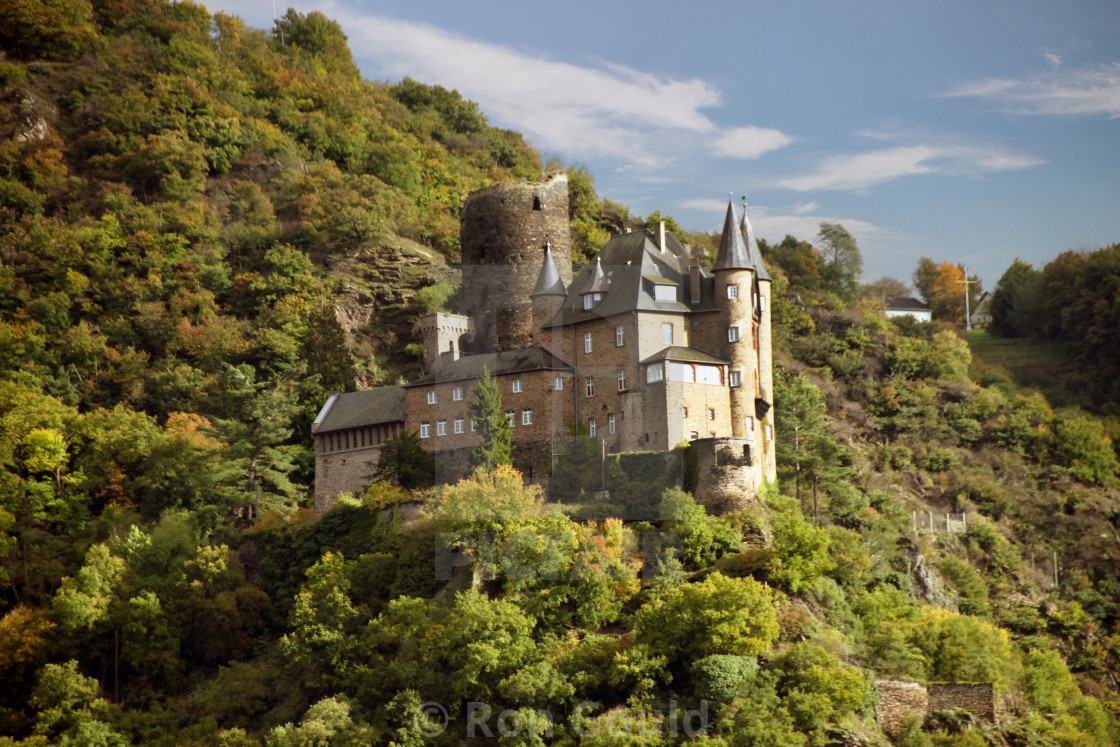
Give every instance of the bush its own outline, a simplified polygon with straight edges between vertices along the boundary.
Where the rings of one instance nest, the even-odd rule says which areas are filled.
[[[754,677],[758,670],[756,657],[731,655],[712,655],[699,660],[692,666],[692,678],[697,697],[722,702],[729,702],[741,693],[746,684]]]

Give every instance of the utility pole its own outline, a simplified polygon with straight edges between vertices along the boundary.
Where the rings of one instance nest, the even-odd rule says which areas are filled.
[[[956,282],[964,285],[964,291],[965,311],[964,315],[965,319],[965,325],[966,331],[971,331],[969,301],[969,285],[980,281],[970,281],[967,274],[967,267],[961,266],[964,274],[964,280]]]

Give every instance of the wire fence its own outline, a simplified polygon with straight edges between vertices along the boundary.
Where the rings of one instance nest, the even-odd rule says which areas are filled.
[[[914,532],[930,532],[965,533],[968,529],[968,519],[966,513],[940,513],[912,511],[912,528]]]

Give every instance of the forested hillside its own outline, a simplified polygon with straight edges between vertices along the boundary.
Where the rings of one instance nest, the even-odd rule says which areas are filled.
[[[186,1],[20,0],[0,7],[0,744],[155,745],[459,744],[476,739],[526,745],[761,745],[888,744],[875,719],[875,677],[994,685],[999,725],[954,710],[908,721],[894,742],[907,745],[1106,745],[1120,742],[1116,716],[1120,685],[1120,496],[1116,421],[1056,405],[975,358],[953,327],[887,321],[860,292],[858,246],[840,226],[824,226],[817,247],[792,237],[763,251],[773,277],[779,479],[748,511],[713,518],[663,475],[611,465],[609,497],[573,478],[561,506],[504,467],[419,494],[381,483],[319,518],[302,509],[313,476],[308,424],[328,392],[397,381],[420,366],[410,321],[426,310],[453,303],[459,197],[501,179],[539,177],[543,164],[518,134],[490,127],[476,105],[436,86],[362,81],[338,25],[318,14],[287,13],[268,34]],[[585,258],[625,223],[648,223],[596,194],[588,174],[570,169],[574,249]],[[1115,339],[1120,321],[1090,311],[1090,341]],[[919,516],[965,514],[961,531],[930,531]],[[654,521],[621,521],[630,501],[652,505]],[[650,552],[646,537],[677,537],[679,549]]]

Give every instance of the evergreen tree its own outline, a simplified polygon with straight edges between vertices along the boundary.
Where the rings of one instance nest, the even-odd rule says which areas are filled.
[[[299,409],[295,380],[303,371],[301,364],[287,375],[270,381],[257,381],[252,367],[244,365],[228,366],[225,373],[226,399],[224,411],[234,413],[234,418],[214,418],[214,431],[228,446],[226,450],[227,462],[222,481],[228,491],[227,503],[250,520],[262,509],[290,508],[294,503],[300,488],[290,478],[290,473],[297,468],[297,453],[301,447],[283,444],[293,435],[291,424]]]
[[[374,481],[389,481],[406,490],[429,487],[435,483],[435,455],[423,449],[416,431],[403,430],[397,437],[390,439],[383,444],[379,456],[377,467],[373,474]]]
[[[503,412],[499,388],[496,380],[491,375],[488,368],[484,366],[474,390],[474,400],[468,407],[468,411],[482,439],[481,443],[472,450],[470,458],[470,465],[473,470],[491,471],[498,466],[512,464],[511,426]]]

